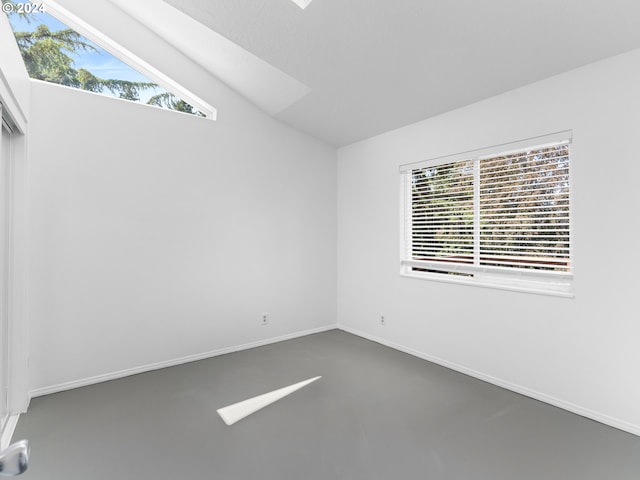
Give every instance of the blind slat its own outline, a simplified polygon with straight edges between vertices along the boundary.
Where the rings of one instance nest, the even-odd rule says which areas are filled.
[[[530,269],[513,267],[506,268],[488,265],[483,266],[460,262],[451,262],[443,260],[423,260],[407,259],[400,262],[403,266],[427,269],[438,270],[445,272],[451,271],[464,272],[471,274],[479,272],[516,272],[524,274],[538,275],[542,277],[565,279],[569,279],[573,278],[573,273],[554,270],[540,271],[534,271]]]

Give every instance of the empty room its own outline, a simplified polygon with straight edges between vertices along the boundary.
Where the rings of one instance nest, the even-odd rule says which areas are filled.
[[[0,399],[1,416],[0,475],[37,480],[175,479],[382,480],[632,480],[640,479],[640,374],[639,257],[629,251],[640,235],[635,179],[640,177],[637,142],[640,135],[640,3],[627,0],[448,1],[436,0],[45,0],[28,2],[3,0],[0,21],[0,182]]]

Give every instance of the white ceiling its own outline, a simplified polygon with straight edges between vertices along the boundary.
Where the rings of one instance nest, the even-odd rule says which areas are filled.
[[[629,0],[333,0],[314,0],[304,11],[289,0],[164,0],[169,4],[309,87],[312,92],[274,116],[333,145],[340,146],[418,121],[597,60],[640,47],[640,2]]]

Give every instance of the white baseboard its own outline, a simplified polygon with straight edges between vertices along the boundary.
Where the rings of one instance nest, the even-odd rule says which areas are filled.
[[[10,445],[13,434],[17,425],[20,414],[10,415],[2,431],[2,434],[0,440],[0,452],[6,448]]]
[[[31,398],[81,387],[128,376],[182,364],[275,343],[335,329],[341,330],[445,367],[506,389],[549,404],[590,419],[632,434],[640,436],[640,426],[551,396],[493,376],[436,357],[341,324],[334,324],[317,328],[221,349],[115,372],[51,386],[31,391]],[[19,416],[15,415],[9,421],[14,422],[11,429],[8,423],[2,436],[3,445],[7,433],[9,442]]]
[[[337,328],[344,331],[411,355],[445,367],[506,389],[543,402],[629,433],[640,436],[640,426],[602,413],[585,408],[573,403],[565,401],[543,393],[480,372],[395,343],[338,323]]]
[[[317,328],[293,333],[277,337],[270,338],[235,346],[183,357],[110,373],[59,384],[33,390],[29,392],[30,398],[51,394],[125,377],[137,374],[169,367],[240,351],[314,334],[336,329],[336,325],[333,324]]]

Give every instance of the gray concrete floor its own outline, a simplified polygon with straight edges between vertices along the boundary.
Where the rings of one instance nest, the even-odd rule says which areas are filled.
[[[640,476],[640,438],[340,331],[332,331],[34,399],[28,413],[20,419],[14,439],[27,438],[31,441],[31,466],[22,477],[26,480],[186,479],[262,480],[393,480],[397,479],[462,480],[638,480]],[[231,426],[225,426],[215,409],[318,375],[324,378]]]

